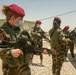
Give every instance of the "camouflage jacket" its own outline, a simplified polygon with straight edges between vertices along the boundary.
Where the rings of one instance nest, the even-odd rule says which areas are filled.
[[[63,32],[65,36],[65,38],[70,38],[70,31],[68,30],[63,29]]]
[[[63,47],[63,43],[64,43],[62,40],[62,39],[64,36],[63,32],[61,28],[57,28],[55,31],[53,28],[49,31],[49,33],[51,41],[51,48],[56,48]]]
[[[70,39],[74,42],[76,42],[76,31],[74,30],[73,29],[70,33]]]
[[[44,37],[45,32],[40,28],[33,27],[31,30],[31,36],[35,43],[36,42],[42,42],[42,40],[45,36]],[[36,35],[39,33],[41,36]]]
[[[21,55],[17,58],[13,57],[11,54],[11,50],[14,49],[12,46],[10,48],[6,47],[8,48],[0,48],[0,56],[3,62],[4,61],[8,66],[12,67],[16,67],[22,65],[27,62],[26,59],[27,61],[26,54],[25,55]],[[0,39],[6,40],[9,41],[16,41],[19,36],[20,36],[21,32],[20,28],[16,27],[14,28],[7,22],[5,22],[2,26],[0,30]],[[1,43],[0,41],[0,45],[3,44],[1,45],[6,45],[6,43],[1,42],[3,43]],[[2,29],[4,30],[1,30]]]

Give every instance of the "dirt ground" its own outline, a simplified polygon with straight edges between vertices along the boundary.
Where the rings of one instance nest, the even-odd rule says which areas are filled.
[[[52,56],[50,55],[51,56],[45,55],[43,55],[43,66],[40,65],[40,59],[38,55],[35,55],[33,61],[33,65],[30,65],[31,71],[32,74],[30,75],[52,75]],[[61,75],[76,75],[76,47],[75,49],[75,59],[72,59],[71,54],[70,56],[70,52],[69,50],[68,55],[67,59],[63,64],[61,71]],[[44,47],[50,48],[50,44],[44,41]],[[1,64],[1,59],[0,62],[0,75],[2,75]]]

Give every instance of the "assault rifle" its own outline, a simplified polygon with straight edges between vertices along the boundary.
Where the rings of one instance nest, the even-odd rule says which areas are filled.
[[[50,43],[51,42],[49,38],[47,38],[45,34],[46,34],[41,28],[41,31],[39,31],[39,28],[35,27],[34,29],[34,33],[36,30],[38,34],[39,33],[41,36],[43,38],[49,42]]]
[[[38,32],[41,36],[43,38],[44,38],[46,41],[47,39],[50,44],[50,39],[45,36],[45,32]]]
[[[4,40],[2,40],[2,43],[5,43],[7,45],[2,44],[1,43],[0,48],[9,48],[9,49],[13,47],[14,48],[18,48],[22,50],[24,54],[25,53],[42,53],[45,49],[48,53],[49,56],[51,54],[51,50],[46,48],[42,48],[34,47],[34,45],[30,45],[27,43],[30,39],[29,40],[26,36],[26,34],[23,34],[26,32],[22,32],[22,33],[19,38],[18,38],[16,42],[11,42]]]
[[[11,42],[3,40],[3,42],[6,42],[8,44],[6,45],[0,45],[0,48],[6,48],[10,49],[12,47],[21,49],[24,53],[33,53],[37,55],[40,55],[38,54],[43,53],[43,52],[45,49],[50,57],[51,54],[51,50],[47,48],[42,48],[34,47],[34,45],[27,45],[29,44],[24,45],[24,43],[21,43],[20,40],[17,42]]]

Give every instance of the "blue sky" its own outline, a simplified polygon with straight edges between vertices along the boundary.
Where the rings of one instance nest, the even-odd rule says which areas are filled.
[[[42,19],[54,16],[65,13],[71,11],[76,10],[76,0],[0,0],[0,18],[5,18],[3,14],[2,16],[1,9],[2,5],[5,5],[16,4],[20,6],[24,9],[26,14],[24,18],[24,20],[37,21],[35,20]],[[72,13],[61,16],[58,16],[61,18],[62,24],[61,22],[61,27],[62,29],[65,25],[69,25],[71,30],[72,29],[75,27],[76,27],[76,12],[74,12]],[[49,31],[50,28],[51,30],[53,19],[54,18],[49,18],[51,19],[41,20],[42,21],[42,25],[41,26],[44,31]]]

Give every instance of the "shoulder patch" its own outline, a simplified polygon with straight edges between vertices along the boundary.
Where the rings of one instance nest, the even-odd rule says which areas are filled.
[[[0,39],[4,39],[6,34],[6,33],[3,28],[0,28]]]
[[[2,28],[0,28],[0,33],[6,33],[4,29]]]

